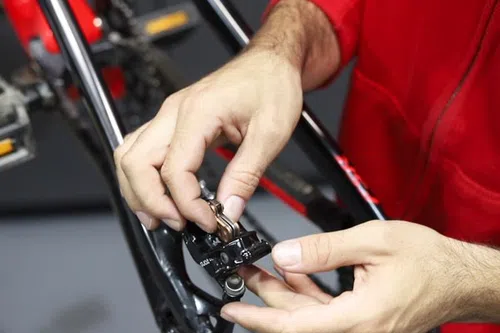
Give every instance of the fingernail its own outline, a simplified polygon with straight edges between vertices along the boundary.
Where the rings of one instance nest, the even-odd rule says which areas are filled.
[[[150,229],[153,221],[151,217],[148,215],[142,212],[136,212],[136,214],[141,223],[148,229]]]
[[[181,222],[176,220],[168,219],[162,219],[162,221],[168,225],[168,226],[177,231],[181,231],[183,226]]]
[[[274,262],[278,265],[282,267],[288,267],[296,265],[301,262],[301,246],[299,242],[293,241],[285,241],[274,246],[273,251],[272,249]]]
[[[222,311],[220,316],[225,320],[227,321],[234,322],[234,318],[229,314],[227,310],[223,310],[225,311]]]
[[[224,214],[233,221],[238,221],[241,216],[245,207],[245,201],[241,197],[233,195],[228,198],[224,203]]]

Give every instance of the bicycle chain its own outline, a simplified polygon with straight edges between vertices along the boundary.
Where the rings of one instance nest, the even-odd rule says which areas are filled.
[[[126,20],[126,24],[132,35],[129,46],[141,55],[146,64],[149,64],[147,71],[151,80],[151,85],[157,88],[161,85],[160,80],[154,75],[158,76],[157,69],[152,56],[151,46],[144,32],[137,22],[135,12],[125,0],[111,0],[111,2],[122,14]]]

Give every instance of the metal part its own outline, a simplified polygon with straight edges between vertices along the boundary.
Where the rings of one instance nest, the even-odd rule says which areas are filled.
[[[240,226],[238,222],[234,222],[230,220],[227,216],[223,214],[224,207],[220,202],[215,199],[215,194],[208,189],[205,181],[202,180],[199,182],[201,191],[201,197],[208,202],[208,204],[215,216],[216,220],[218,224],[218,230],[217,234],[222,241],[226,243],[230,242],[237,237],[240,233]]]
[[[0,78],[0,140],[3,144],[3,148],[0,154],[0,171],[5,170],[31,160],[35,155],[35,142],[28,112],[26,108],[25,99],[22,93]]]
[[[226,216],[223,213],[223,206],[218,200],[213,199],[208,201],[208,203],[214,214],[218,225],[218,235],[221,239],[223,241],[227,243],[236,238],[240,233],[240,228],[239,224],[232,221]]]
[[[266,241],[260,240],[255,231],[246,231],[242,226],[240,235],[236,238],[228,243],[224,243],[216,234],[208,234],[202,230],[193,223],[189,221],[184,232],[184,241],[188,250],[195,261],[208,272],[208,274],[214,278],[224,292],[223,301],[235,301],[244,294],[236,296],[236,289],[228,291],[226,285],[227,279],[235,274],[239,267],[252,264],[271,252],[271,246]]]
[[[259,239],[258,234],[254,231],[250,232],[244,229],[239,223],[235,223],[229,220],[223,213],[223,207],[219,202],[213,199],[215,195],[208,189],[204,181],[200,181],[201,195],[202,199],[206,200],[209,205],[212,209],[220,225],[223,225],[216,234],[210,234],[203,231],[193,223],[189,222],[184,232],[184,240],[187,247],[194,260],[208,272],[218,283],[224,292],[223,299],[224,302],[234,301],[240,298],[244,292],[244,288],[239,285],[238,279],[242,280],[236,273],[239,267],[253,263],[271,252],[271,247],[268,242]]]
[[[205,180],[201,180],[199,181],[201,192],[201,197],[205,200],[209,200],[207,201],[214,200],[215,198],[215,193],[212,192],[208,189],[207,184]]]
[[[219,18],[233,33],[234,37],[240,45],[242,47],[246,46],[250,41],[250,37],[245,28],[245,26],[234,14],[234,10],[232,13],[230,8],[224,1],[218,0],[206,0],[217,14]]]
[[[228,277],[227,277],[224,284],[224,288],[225,292],[229,298],[241,298],[242,296],[245,292],[245,285],[244,280],[238,275],[234,274]]]

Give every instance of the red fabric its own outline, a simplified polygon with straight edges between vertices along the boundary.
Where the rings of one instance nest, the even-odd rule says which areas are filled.
[[[384,208],[392,218],[409,220],[429,226],[450,237],[500,246],[500,88],[500,12],[498,0],[376,0],[310,0],[318,5],[329,17],[339,36],[343,65],[355,55],[357,60],[343,117],[340,138],[341,145],[359,173],[380,199]],[[500,332],[500,325],[454,324],[444,326],[443,332],[478,333]]]

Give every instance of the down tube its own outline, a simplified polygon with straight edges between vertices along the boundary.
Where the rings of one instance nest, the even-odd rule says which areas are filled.
[[[293,136],[294,139],[303,151],[334,187],[336,192],[356,222],[361,223],[373,219],[386,220],[387,218],[376,197],[372,194],[343,153],[335,140],[315,117],[305,103],[304,108]],[[246,47],[253,33],[243,18],[229,1],[223,0],[193,0],[204,18],[215,28],[220,38],[224,40],[235,54]]]

